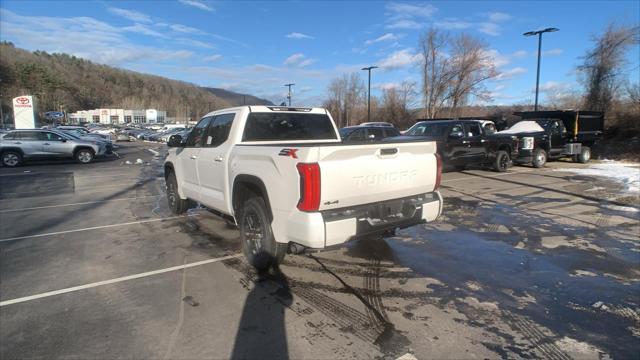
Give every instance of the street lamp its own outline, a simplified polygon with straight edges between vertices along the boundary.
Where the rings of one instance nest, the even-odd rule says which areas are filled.
[[[368,71],[368,103],[367,101],[368,107],[368,113],[367,122],[370,122],[370,101],[371,81],[371,70],[374,69],[379,68],[376,66],[368,66],[370,67],[365,67],[360,70],[363,70]]]
[[[523,34],[525,36],[533,36],[538,35],[538,45],[537,68],[537,74],[536,83],[535,100],[534,111],[538,111],[538,100],[539,84],[540,72],[541,50],[542,34],[546,32],[555,32],[560,30],[556,28],[546,28],[546,29],[534,31],[530,31]]]
[[[289,108],[291,105],[291,86],[292,86],[296,85],[294,83],[290,83],[283,86],[288,87],[288,93],[287,97],[289,104]]]

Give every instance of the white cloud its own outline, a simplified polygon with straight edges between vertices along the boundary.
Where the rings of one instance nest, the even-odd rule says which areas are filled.
[[[488,19],[492,22],[496,22],[507,21],[507,20],[511,19],[511,15],[505,13],[499,12],[491,12],[489,13],[488,14]]]
[[[490,22],[481,22],[477,31],[487,34],[487,35],[496,36],[500,35],[501,30],[500,26],[494,23]]]
[[[3,39],[14,42],[17,46],[30,50],[43,50],[49,52],[62,52],[104,64],[113,65],[119,65],[151,59],[158,59],[162,61],[169,61],[177,59],[185,59],[193,56],[192,52],[184,50],[142,46],[131,42],[123,34],[129,30],[112,26],[104,22],[88,17],[69,17],[23,16],[4,9],[0,9],[0,29]]]
[[[410,17],[431,17],[438,9],[430,4],[422,3],[404,3],[392,2],[386,4],[385,8],[395,16]]]
[[[187,33],[200,34],[205,33],[201,30],[191,27],[179,24],[173,24],[169,27],[173,30],[177,32]]]
[[[528,52],[524,50],[517,50],[519,51],[515,51],[512,55],[512,57],[516,58],[520,58],[525,57],[528,55]]]
[[[516,68],[509,69],[502,72],[494,79],[500,81],[510,79],[519,75],[523,74],[527,72],[527,69],[522,67],[514,67]]]
[[[396,35],[392,33],[387,33],[375,39],[366,41],[365,44],[368,45],[380,42],[390,41],[394,41],[399,39],[399,36]]]
[[[397,82],[387,82],[385,83],[376,83],[371,86],[375,88],[375,89],[384,90],[388,90],[398,88],[401,86],[401,83]]]
[[[384,14],[388,16],[385,27],[389,29],[418,29],[424,26],[424,20],[431,17],[437,10],[437,8],[430,4],[424,3],[406,3],[392,2],[385,5],[386,13]]]
[[[130,10],[120,8],[112,7],[108,7],[108,11],[114,14],[130,20],[136,22],[140,22],[147,23],[151,22],[151,18],[147,15],[138,11]]]
[[[568,88],[568,84],[554,81],[548,81],[540,85],[540,91],[544,92],[555,91],[564,90]],[[533,88],[533,91],[535,91],[535,88]]]
[[[150,28],[146,25],[136,23],[134,25],[121,28],[125,31],[127,31],[150,36],[162,38],[167,38],[167,36]]]
[[[558,48],[553,48],[555,49],[545,50],[547,51],[542,51],[542,56],[557,56],[562,54],[563,52],[563,50]]]
[[[203,58],[204,61],[210,62],[214,62],[219,60],[222,59],[223,56],[219,54],[216,54]]]
[[[490,49],[490,50],[485,51],[484,56],[490,59],[490,60],[496,68],[498,68],[506,65],[510,63],[510,60],[509,56],[502,55],[501,53],[494,49]]]
[[[284,65],[294,65],[298,63],[304,59],[305,58],[304,54],[300,53],[297,53],[290,56],[284,61]]]
[[[286,38],[297,39],[313,39],[315,38],[311,36],[303,33],[297,32],[293,32],[286,35]]]
[[[195,7],[202,10],[213,12],[215,9],[206,3],[198,0],[179,0],[180,3],[190,6]]]
[[[317,60],[313,59],[306,58],[304,54],[300,53],[295,53],[287,58],[284,62],[284,65],[289,66],[294,66],[302,68],[312,64]]]
[[[214,49],[215,47],[214,45],[203,41],[187,38],[177,38],[176,41],[177,42],[184,45],[189,45],[195,47],[210,49]]]
[[[393,52],[390,55],[378,62],[378,66],[386,70],[390,70],[402,68],[407,66],[416,64],[421,59],[421,55],[414,52],[414,50],[409,48]]]
[[[434,26],[445,29],[466,29],[472,26],[473,24],[469,22],[458,20],[454,18],[450,18],[440,21],[435,21]]]

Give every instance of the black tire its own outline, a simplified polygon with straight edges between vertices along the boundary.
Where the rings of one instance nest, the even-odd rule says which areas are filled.
[[[8,167],[14,167],[18,166],[22,163],[23,159],[21,154],[19,152],[15,151],[5,151],[3,152],[2,153],[2,165]]]
[[[533,154],[532,163],[535,168],[540,168],[544,166],[546,164],[547,160],[547,152],[543,149],[539,148],[535,148],[537,149],[534,149]]]
[[[93,150],[88,148],[82,148],[75,151],[74,157],[77,162],[83,164],[87,164],[93,161],[95,154]]]
[[[269,269],[269,267],[277,265],[281,263],[287,251],[287,244],[276,243],[271,227],[267,207],[262,197],[253,197],[246,200],[243,205],[239,215],[239,226],[243,252],[248,262],[259,271],[264,271]]]
[[[577,155],[577,162],[582,163],[586,163],[590,160],[591,156],[591,152],[590,148],[586,146],[583,146],[582,145],[580,154]]]
[[[174,173],[172,172],[167,176],[166,183],[166,190],[168,205],[170,209],[173,214],[178,215],[185,213],[189,207],[190,203],[188,199],[182,199],[179,194],[177,180]]]
[[[502,150],[501,150],[496,153],[496,154],[494,162],[494,166],[495,171],[500,172],[505,172],[507,171],[509,167],[510,159],[509,155],[506,151]]]

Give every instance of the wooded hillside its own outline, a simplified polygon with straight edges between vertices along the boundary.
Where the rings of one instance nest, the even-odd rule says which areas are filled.
[[[152,75],[144,74],[103,65],[69,55],[56,53],[52,54],[40,51],[31,52],[14,47],[12,43],[2,42],[0,46],[0,94],[5,112],[11,112],[11,99],[17,96],[30,94],[37,96],[39,112],[58,110],[70,112],[86,109],[105,108],[143,109],[152,108],[168,111],[168,117],[188,117],[195,119],[212,110],[243,104],[243,95],[219,89],[205,89],[192,84]],[[248,95],[252,101],[265,101]]]

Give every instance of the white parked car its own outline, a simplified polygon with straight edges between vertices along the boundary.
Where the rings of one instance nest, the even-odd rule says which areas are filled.
[[[386,234],[400,228],[435,220],[442,212],[442,199],[438,190],[441,174],[441,164],[434,141],[403,140],[396,142],[377,142],[361,145],[342,144],[338,131],[329,113],[325,109],[254,106],[246,106],[215,111],[202,118],[185,139],[175,134],[169,141],[169,152],[164,166],[169,207],[176,214],[186,212],[190,200],[196,201],[239,226],[244,254],[252,265],[260,269],[281,261],[287,251],[297,252],[305,248],[321,249],[367,235]]]

